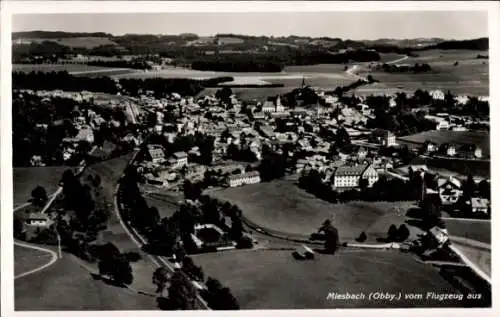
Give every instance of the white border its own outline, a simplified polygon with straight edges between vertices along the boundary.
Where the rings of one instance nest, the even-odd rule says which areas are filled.
[[[12,192],[11,103],[11,17],[13,13],[116,13],[203,12],[300,12],[335,11],[408,11],[414,10],[427,11],[489,11],[490,65],[490,97],[491,119],[491,156],[494,163],[499,157],[500,147],[496,149],[496,139],[499,135],[499,128],[493,123],[499,119],[500,83],[500,39],[499,35],[500,27],[499,19],[500,7],[499,2],[481,1],[447,2],[446,1],[426,2],[403,1],[393,2],[362,1],[358,2],[300,2],[282,1],[268,2],[264,1],[246,2],[221,1],[217,2],[192,1],[187,2],[115,1],[0,1],[1,7],[1,102],[1,170],[1,260],[1,298],[2,316],[12,316],[14,307],[13,276],[12,210],[13,202]],[[161,311],[147,312],[132,311],[124,312],[70,312],[71,316],[86,316],[90,314],[113,316],[134,316],[138,314],[150,316],[165,316],[165,314],[187,315],[206,314],[214,316],[239,314],[244,316],[261,315],[281,315],[296,316],[300,315],[331,316],[365,316],[373,313],[388,316],[420,316],[425,313],[440,316],[469,316],[473,315],[490,316],[497,315],[500,295],[493,286],[493,309],[369,309],[301,310],[270,310],[227,312],[165,312]],[[492,194],[496,192],[500,183],[498,177],[500,171],[492,162]],[[67,316],[68,312],[15,312],[21,316],[36,315]],[[497,213],[497,200],[494,194],[492,198],[493,212],[492,222],[496,223]],[[492,241],[500,241],[500,234],[492,227]],[[493,268],[493,285],[497,284],[499,275]],[[496,263],[497,251],[493,247],[492,263]]]

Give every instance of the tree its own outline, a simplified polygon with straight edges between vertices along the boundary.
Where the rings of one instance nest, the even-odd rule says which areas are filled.
[[[391,225],[388,230],[387,237],[388,237],[387,239],[389,242],[394,241],[396,240],[398,233],[398,229],[395,224],[391,224]]]
[[[398,241],[398,242],[402,242],[406,240],[410,236],[410,232],[408,228],[405,224],[401,224],[397,231]]]
[[[332,225],[331,221],[327,219],[323,224],[319,230],[319,232],[323,232],[325,236],[324,248],[327,253],[333,254],[336,252],[339,242],[339,237],[338,230]]]
[[[45,188],[41,186],[37,186],[37,187],[33,189],[32,194],[31,192],[32,200],[33,204],[37,206],[44,206],[46,202],[48,199],[47,194]]]
[[[170,286],[168,289],[169,299],[169,305],[170,309],[179,310],[191,310],[195,309],[196,290],[191,282],[183,272],[177,269],[173,274],[170,280]]]
[[[234,239],[232,240],[238,241],[240,240],[243,234],[243,227],[242,222],[240,217],[236,215],[233,215],[231,218],[231,224],[232,222],[231,229],[231,237]]]
[[[167,284],[171,277],[171,274],[168,268],[164,266],[162,266],[155,270],[153,274],[152,280],[153,284],[157,286],[157,287],[156,293],[160,293],[160,297],[163,293]]]
[[[469,174],[466,181],[463,185],[462,187],[463,193],[463,198],[466,200],[468,200],[473,197],[475,192],[476,192],[477,188],[476,184],[473,178],[472,174],[469,173]]]

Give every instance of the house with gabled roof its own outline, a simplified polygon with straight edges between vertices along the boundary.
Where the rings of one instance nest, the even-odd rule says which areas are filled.
[[[438,188],[439,196],[443,205],[450,205],[455,204],[462,195],[463,194],[461,182],[457,179],[451,176],[445,179],[442,178],[438,179]]]
[[[366,179],[368,182],[368,187],[370,187],[379,179],[378,173],[371,164],[360,164],[356,165],[346,165],[338,167],[335,171],[332,176],[332,187],[337,189],[341,189],[356,188],[360,186],[361,179]]]

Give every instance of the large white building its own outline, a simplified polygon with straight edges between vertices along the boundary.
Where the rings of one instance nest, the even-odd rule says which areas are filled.
[[[184,152],[175,152],[173,155],[173,157],[169,159],[169,162],[173,168],[181,168],[188,165],[188,154]]]
[[[271,101],[267,101],[263,104],[262,108],[262,112],[266,113],[283,112],[284,112],[285,109],[281,102],[280,96],[278,96],[275,101],[276,102]]]
[[[230,187],[235,187],[243,185],[260,183],[259,182],[261,181],[260,175],[258,171],[254,171],[235,175],[231,175],[227,178],[227,182]]]
[[[360,179],[366,179],[368,187],[371,187],[379,178],[378,173],[372,165],[366,164],[362,164],[360,165],[355,165],[351,166],[347,165],[338,167],[334,173],[333,176],[332,186],[339,189],[356,188],[360,186]]]

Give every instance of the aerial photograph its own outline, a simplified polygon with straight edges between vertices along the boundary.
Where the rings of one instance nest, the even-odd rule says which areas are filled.
[[[12,14],[12,130],[14,269],[14,307],[15,311],[216,310],[372,308],[491,308],[491,233],[489,40],[487,11],[406,11],[240,12],[205,12]]]

